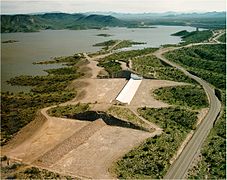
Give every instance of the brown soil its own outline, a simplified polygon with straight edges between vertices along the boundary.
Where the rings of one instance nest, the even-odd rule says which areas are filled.
[[[35,135],[35,132],[39,131],[42,127],[47,121],[47,118],[39,111],[37,114],[36,118],[26,126],[21,129],[11,141],[4,146],[3,147],[1,150],[2,154],[6,154],[7,153],[11,150],[15,148],[17,146],[24,142],[28,137],[31,137]]]
[[[63,158],[51,166],[55,171],[59,172],[63,172],[67,174],[76,174],[81,177],[91,178],[98,179],[108,179],[112,177],[108,170],[111,166],[113,162],[129,151],[135,146],[139,144],[147,138],[155,135],[155,133],[153,134],[141,131],[130,129],[118,127],[110,126],[105,126],[95,133],[88,141],[64,156]]]
[[[56,146],[51,149],[51,150],[47,152],[35,161],[34,164],[40,166],[48,167],[60,160],[64,155],[75,149],[87,141],[95,132],[99,131],[102,127],[106,125],[102,120],[96,120],[96,121],[89,123],[77,131],[71,136],[60,143]]]
[[[75,80],[71,86],[72,88],[75,84],[75,87],[78,86],[78,82],[80,85],[81,81],[85,84],[88,84],[88,86],[84,87],[83,90],[83,92],[84,90],[86,95],[82,100],[81,98],[80,102],[85,103],[101,103],[109,104],[116,98],[118,94],[127,82],[125,79],[119,79],[85,79],[76,81]]]
[[[10,142],[8,146],[3,148],[3,153],[11,158],[19,160],[24,162],[25,163],[31,163],[36,159],[72,135],[76,131],[80,129],[88,123],[88,122],[77,121],[73,120],[65,120],[58,118],[51,117],[53,118],[48,118],[48,120],[44,122],[46,123],[41,122],[41,121],[37,123],[39,127],[37,130],[36,127],[33,123],[27,124],[29,125],[24,128],[26,129],[30,129],[29,135],[26,131],[20,131],[20,135],[16,136],[14,140]],[[12,142],[17,141],[17,144]],[[24,140],[20,140],[21,137]]]

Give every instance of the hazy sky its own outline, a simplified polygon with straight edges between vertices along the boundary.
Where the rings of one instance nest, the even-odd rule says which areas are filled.
[[[58,11],[72,13],[77,12],[100,11],[128,12],[134,13],[143,12],[164,12],[168,11],[187,12],[197,12],[220,11],[225,11],[226,4],[225,1],[227,0],[1,0],[1,13],[4,14],[27,13],[40,12],[45,12]]]

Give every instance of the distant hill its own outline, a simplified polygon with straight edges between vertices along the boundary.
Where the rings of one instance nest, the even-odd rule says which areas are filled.
[[[126,26],[127,23],[112,16],[108,15],[109,16],[101,15],[97,15],[93,14],[93,15],[84,16],[80,18],[70,26],[67,26],[67,28],[72,29],[80,29],[82,27],[83,29],[96,28],[100,28],[109,26],[110,27],[122,26]]]
[[[2,33],[7,32],[35,32],[40,30],[51,29],[83,29],[100,28],[108,26],[124,26],[127,24],[122,20],[120,20],[112,16],[108,15],[109,16],[101,15],[90,15],[78,14],[56,13],[44,13],[46,14],[30,15],[1,15],[1,31]]]
[[[34,32],[39,30],[40,29],[46,29],[47,27],[47,26],[46,22],[38,17],[30,15],[2,15],[1,18],[1,32]]]
[[[188,26],[199,27],[203,28],[212,29],[225,28],[226,26],[226,12],[216,12],[194,13],[185,13],[173,12],[169,11],[171,12],[157,13],[139,13],[135,14],[129,13],[125,13],[105,12],[96,12],[97,14],[101,14],[110,15],[122,20],[126,21],[130,21],[134,22],[141,23],[141,22],[147,25],[173,25]]]

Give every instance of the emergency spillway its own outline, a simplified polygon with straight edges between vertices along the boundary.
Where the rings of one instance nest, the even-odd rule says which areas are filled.
[[[117,97],[116,100],[121,101],[119,102],[130,104],[130,103],[134,96],[142,81],[142,79],[135,79],[131,78],[125,86]]]

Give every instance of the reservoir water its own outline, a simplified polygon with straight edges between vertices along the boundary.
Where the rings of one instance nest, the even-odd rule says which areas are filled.
[[[49,30],[33,33],[5,33],[1,34],[2,41],[12,40],[16,40],[20,42],[8,43],[1,43],[1,91],[8,91],[15,92],[28,90],[28,87],[16,87],[8,85],[6,81],[13,77],[20,75],[45,75],[44,69],[57,68],[62,65],[32,65],[33,62],[50,59],[51,57],[72,55],[73,54],[83,52],[93,52],[98,51],[101,47],[93,47],[94,44],[112,39],[127,40],[131,40],[141,42],[146,42],[147,44],[133,47],[135,48],[152,47],[158,47],[164,44],[176,44],[181,41],[181,37],[171,36],[171,34],[182,30],[192,31],[196,28],[184,26],[154,26],[155,28],[117,28],[110,28],[106,30],[98,30],[94,29],[88,30]],[[103,34],[103,33],[113,35],[108,37],[102,37],[96,35],[98,34]]]

